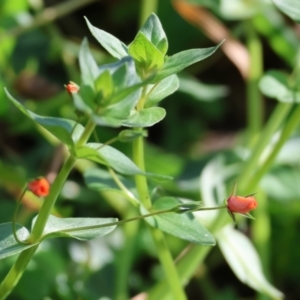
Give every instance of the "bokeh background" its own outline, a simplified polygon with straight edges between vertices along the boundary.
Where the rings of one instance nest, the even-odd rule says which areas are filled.
[[[248,74],[249,66],[258,63],[249,57],[249,19],[253,30],[257,36],[262,55],[261,72],[271,69],[279,69],[291,73],[295,65],[299,44],[300,27],[268,1],[187,0],[183,1],[155,0],[71,0],[67,1],[51,0],[0,0],[0,223],[11,221],[16,200],[25,182],[30,178],[43,175],[51,182],[57,173],[64,158],[65,151],[54,138],[36,126],[10,104],[3,90],[4,86],[20,101],[30,109],[41,115],[76,118],[70,96],[64,91],[64,85],[70,80],[80,83],[80,77],[77,58],[81,40],[86,36],[97,62],[102,64],[114,61],[90,34],[83,17],[87,17],[93,25],[114,35],[127,44],[131,42],[144,19],[143,10],[147,6],[152,6],[160,19],[169,41],[168,56],[186,49],[210,47],[225,39],[224,46],[209,58],[189,68],[180,74],[180,89],[163,101],[161,105],[167,110],[167,118],[149,130],[146,165],[149,171],[171,175],[176,178],[175,183],[162,187],[169,193],[183,197],[199,200],[199,176],[203,168],[212,158],[223,155],[228,163],[236,161],[236,150],[243,142],[245,130],[249,128],[249,115],[264,123],[276,104],[275,100],[264,98],[259,111],[250,112],[247,106]],[[114,297],[118,278],[121,255],[128,228],[124,227],[100,240],[82,243],[66,239],[56,239],[44,242],[35,256],[17,287],[9,299],[23,300],[58,299],[109,299]],[[266,275],[275,286],[286,294],[286,299],[300,299],[300,252],[299,248],[300,212],[299,131],[293,137],[294,144],[289,144],[290,160],[275,166],[263,185],[268,196],[264,227],[254,230],[267,232],[263,242],[259,244],[251,227],[247,225],[245,232],[256,244],[263,261]],[[87,188],[82,173],[89,166],[87,162],[80,162],[66,183],[54,212],[57,216],[106,217],[128,217],[126,203],[117,200],[116,195],[108,193],[100,194]],[[236,278],[216,246],[210,253],[204,264],[199,267],[186,289],[190,299],[268,299],[257,294]],[[150,288],[163,277],[152,242],[143,223],[141,223],[132,255],[128,262],[130,273],[126,278],[129,298]],[[30,194],[26,194],[17,221],[28,226],[41,205],[41,201]],[[168,236],[168,242],[175,258],[184,247],[186,242]],[[0,278],[3,279],[16,257],[10,257],[0,262]],[[118,133],[118,129],[98,128],[98,135],[107,141]],[[117,143],[118,148],[130,155],[130,145]]]

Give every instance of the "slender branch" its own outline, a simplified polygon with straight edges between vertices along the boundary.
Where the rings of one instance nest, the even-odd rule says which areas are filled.
[[[27,241],[21,241],[18,237],[16,230],[16,219],[18,211],[19,208],[23,197],[25,194],[27,190],[27,185],[26,185],[23,190],[20,196],[17,201],[16,207],[13,215],[12,224],[12,229],[14,237],[17,242],[21,244],[25,244],[26,245],[30,243]]]

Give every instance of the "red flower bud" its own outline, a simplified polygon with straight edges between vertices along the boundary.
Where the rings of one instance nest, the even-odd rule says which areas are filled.
[[[232,195],[226,201],[229,212],[233,213],[237,213],[246,214],[250,211],[256,208],[258,204],[257,203],[256,199],[252,196],[243,197],[239,196]]]
[[[49,182],[43,177],[39,177],[29,182],[27,186],[28,190],[29,190],[34,194],[39,197],[43,197],[48,195],[49,194],[50,186]]]
[[[65,87],[68,93],[70,94],[77,93],[79,90],[80,89],[79,86],[75,83],[71,81],[66,85],[65,86]]]

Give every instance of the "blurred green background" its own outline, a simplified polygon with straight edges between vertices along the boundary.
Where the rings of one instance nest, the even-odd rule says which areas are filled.
[[[80,83],[77,57],[81,40],[87,36],[94,55],[99,65],[113,61],[90,34],[83,17],[87,17],[93,25],[114,35],[127,44],[132,41],[143,19],[142,9],[147,5],[153,5],[161,21],[169,41],[168,55],[187,49],[210,47],[225,38],[229,49],[218,50],[216,54],[188,69],[180,75],[180,89],[161,103],[167,109],[167,118],[149,130],[146,164],[148,171],[171,175],[176,178],[175,183],[163,186],[164,190],[172,194],[199,200],[199,174],[210,159],[223,155],[228,165],[236,163],[240,159],[238,150],[244,143],[249,112],[247,108],[247,76],[243,70],[255,62],[239,59],[247,49],[247,28],[249,19],[260,41],[264,70],[279,69],[290,73],[295,63],[299,45],[299,27],[269,3],[262,5],[262,1],[213,1],[205,0],[183,1],[185,6],[176,1],[164,0],[157,1],[117,0],[62,1],[56,0],[0,0],[0,219],[1,223],[10,221],[14,210],[16,200],[24,184],[29,178],[44,175],[51,181],[59,169],[65,152],[51,136],[36,126],[12,106],[4,94],[3,87],[7,87],[10,92],[30,109],[41,115],[76,118],[70,97],[64,90],[64,86],[69,80]],[[39,300],[44,299],[108,299],[114,296],[118,276],[124,263],[122,254],[124,242],[131,230],[130,223],[99,240],[83,243],[66,239],[47,240],[41,246],[15,290],[9,299]],[[262,228],[247,227],[246,234],[252,238],[252,231],[268,231],[263,246],[253,237],[263,261],[266,274],[276,287],[286,293],[286,299],[300,299],[299,237],[300,219],[299,129],[293,137],[268,175],[263,178],[261,185],[269,199],[262,215],[268,221],[258,223]],[[130,208],[113,194],[107,193],[100,194],[87,188],[82,173],[89,165],[85,162],[80,162],[72,173],[63,190],[54,212],[57,216],[120,217],[130,217]],[[238,281],[216,246],[186,288],[189,299],[265,299]],[[150,288],[164,276],[157,260],[154,247],[145,227],[141,222],[128,264],[131,273],[126,277],[130,297]],[[40,200],[28,193],[23,201],[17,221],[28,226],[41,205]],[[266,121],[275,105],[275,100],[264,99],[261,111],[249,114]],[[185,246],[184,242],[168,235],[167,241],[175,258]],[[98,136],[107,141],[118,133],[118,129],[98,128]],[[16,257],[10,257],[0,262],[0,278],[3,279]],[[131,150],[128,144],[119,144],[115,146],[129,155]],[[193,5],[194,15],[189,12],[189,5]],[[226,51],[234,53],[231,57]]]

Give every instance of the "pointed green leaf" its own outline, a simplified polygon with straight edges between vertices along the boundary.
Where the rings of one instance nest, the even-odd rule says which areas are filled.
[[[155,77],[152,81],[154,83],[163,79],[173,74],[175,74],[181,71],[187,67],[208,57],[214,53],[219,47],[223,42],[214,47],[207,48],[201,49],[192,49],[180,52],[171,56],[167,58],[163,66],[157,73]]]
[[[217,237],[218,243],[223,254],[228,263],[238,278],[244,283],[256,290],[266,295],[272,299],[283,299],[283,294],[269,283],[265,277],[263,273],[259,257],[255,249],[247,237],[241,233],[234,229],[229,225],[224,228],[219,232]]]
[[[166,110],[160,107],[150,107],[152,108],[147,108],[140,111],[135,111],[125,120],[122,123],[123,126],[134,127],[148,127],[152,126],[160,121],[166,116]]]
[[[193,243],[205,245],[215,245],[215,240],[213,236],[209,232],[209,231],[198,222],[191,213],[187,213],[179,214],[172,212],[168,213],[162,214],[144,219],[152,226],[158,228],[163,231],[170,234]],[[164,197],[155,201],[151,211],[157,211],[169,209],[176,207],[181,203],[177,198],[171,197]]]
[[[179,85],[179,81],[177,75],[173,75],[169,76],[158,83],[154,85],[149,85],[147,92],[151,92],[145,103],[145,108],[151,107],[156,105],[162,100],[173,93],[178,89]]]
[[[164,55],[165,55],[168,49],[168,41],[159,19],[153,12],[148,18],[145,23],[139,31],[143,33],[150,42]]]
[[[259,86],[263,94],[271,98],[274,98],[281,102],[285,102],[292,103],[296,102],[299,103],[300,101],[300,91],[292,88],[289,84],[288,75],[279,71],[273,70],[266,73],[260,81]]]
[[[108,98],[113,92],[113,90],[114,86],[112,77],[108,70],[106,70],[99,75],[95,82],[96,91],[101,93],[104,99]]]
[[[101,45],[104,48],[114,57],[120,59],[123,57],[128,56],[128,53],[127,46],[122,42],[118,39],[112,35],[102,30],[95,27],[90,23],[86,17],[85,18],[85,19],[89,28],[89,29],[92,34],[97,40]]]
[[[19,243],[15,240],[12,230],[12,223],[2,223],[4,224],[0,224],[0,259],[18,254],[27,249],[35,245],[37,244],[33,244],[27,245]],[[21,241],[26,240],[29,236],[30,235],[28,230],[24,227],[18,224],[16,224],[16,233],[18,237]]]
[[[50,215],[43,233],[43,238],[68,237],[74,238],[80,240],[88,240],[103,236],[109,233],[115,229],[117,225],[107,225],[119,221],[115,218],[58,218],[52,215]],[[33,221],[32,226],[34,226],[36,219],[36,217]]]
[[[81,73],[81,77],[83,84],[88,85],[93,88],[94,88],[94,82],[96,78],[97,78],[99,74],[99,70],[98,66],[91,53],[88,44],[88,39],[84,38],[80,47],[79,56],[79,64]]]
[[[296,22],[299,23],[300,23],[300,1],[298,0],[273,0],[274,4],[283,12]]]
[[[10,100],[19,110],[36,123],[42,126],[57,138],[63,143],[69,146],[73,146],[76,141],[78,141],[81,135],[85,128],[80,124],[76,124],[76,122],[71,120],[60,118],[50,117],[46,117],[40,116],[34,113],[27,109],[20,103],[12,97],[6,89],[5,90],[6,94]]]
[[[136,62],[137,68],[140,70],[147,70],[145,71],[153,70],[157,70],[161,68],[163,66],[164,62],[164,56],[146,37],[142,32],[139,32],[133,41],[129,46],[128,50],[130,55],[133,57]]]
[[[80,147],[76,149],[76,154],[78,158],[83,158],[87,159],[109,166],[119,173],[126,175],[135,175],[139,174],[147,176],[157,180],[170,180],[172,177],[156,174],[146,173],[139,169],[134,162],[120,151],[110,146],[99,143],[89,143],[84,146]]]

